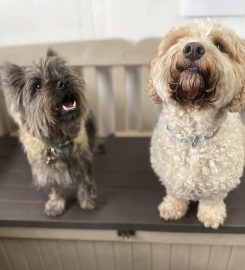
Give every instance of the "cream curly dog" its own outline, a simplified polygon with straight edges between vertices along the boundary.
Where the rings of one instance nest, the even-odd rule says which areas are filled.
[[[184,26],[173,29],[165,36],[160,45],[156,57],[152,60],[149,83],[147,91],[155,103],[162,103],[162,111],[157,125],[153,133],[151,144],[151,161],[153,169],[160,178],[166,189],[167,194],[159,206],[160,217],[166,220],[174,220],[182,218],[187,213],[189,200],[199,201],[197,217],[206,227],[217,228],[224,223],[226,216],[226,208],[224,200],[230,190],[234,189],[239,183],[243,172],[245,140],[243,125],[238,112],[243,104],[245,91],[245,47],[241,40],[231,31],[212,21],[195,21]]]

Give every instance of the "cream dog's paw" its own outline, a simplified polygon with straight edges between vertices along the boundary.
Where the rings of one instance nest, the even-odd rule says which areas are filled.
[[[165,220],[176,220],[182,218],[186,213],[188,209],[188,201],[175,198],[175,197],[170,196],[166,196],[163,200],[159,205],[158,207],[159,213],[161,218]]]
[[[200,222],[203,223],[204,226],[208,228],[218,229],[221,224],[222,226],[224,222],[226,217],[226,207],[223,201],[220,201],[213,203],[204,202],[204,204],[201,200],[198,207],[198,211],[197,216]]]

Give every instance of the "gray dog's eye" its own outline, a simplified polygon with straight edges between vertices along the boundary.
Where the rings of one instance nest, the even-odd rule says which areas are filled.
[[[41,82],[39,81],[38,81],[34,83],[33,86],[33,90],[36,90],[34,91],[39,90],[40,90],[42,85],[41,86]]]

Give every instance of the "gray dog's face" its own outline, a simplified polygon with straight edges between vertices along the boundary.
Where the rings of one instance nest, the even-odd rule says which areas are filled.
[[[10,112],[19,125],[26,128],[35,136],[51,140],[57,137],[68,137],[73,136],[78,132],[82,115],[85,113],[86,105],[84,94],[84,82],[72,72],[63,59],[57,56],[51,56],[41,60],[39,64],[27,68],[23,68],[12,64],[5,65],[4,84],[4,89],[7,105]]]

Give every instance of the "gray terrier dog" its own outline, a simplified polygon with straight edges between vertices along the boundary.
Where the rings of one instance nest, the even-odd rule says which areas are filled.
[[[32,170],[33,179],[36,187],[44,189],[48,194],[49,198],[44,207],[44,212],[50,216],[54,216],[61,215],[65,209],[65,198],[63,192],[64,188],[74,185],[78,185],[77,198],[82,209],[94,209],[96,197],[96,187],[92,172],[92,150],[95,139],[95,135],[96,131],[92,115],[87,105],[85,94],[85,84],[74,72],[71,68],[66,65],[65,61],[51,50],[49,50],[45,59],[41,59],[39,63],[27,68],[23,68],[13,64],[6,64],[3,73],[3,83],[6,102],[10,113],[19,126],[20,130],[20,140],[22,143]]]

